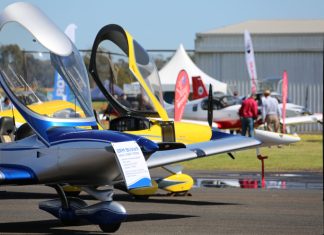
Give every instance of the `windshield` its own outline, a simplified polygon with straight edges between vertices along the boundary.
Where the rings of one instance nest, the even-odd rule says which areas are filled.
[[[122,50],[114,41],[105,40],[100,43],[96,52],[96,68],[98,76],[102,84],[104,85],[106,90],[123,106],[131,110],[145,112],[155,112],[157,111],[151,99],[142,84],[139,82],[138,73],[142,76],[143,80],[150,91],[157,99],[163,107],[162,94],[159,76],[155,65],[151,58],[143,48],[133,39],[134,51],[134,55],[136,62],[131,60],[128,55],[128,52],[124,46]],[[100,100],[100,98],[104,98],[95,87],[92,92],[92,98],[95,100]]]
[[[73,91],[68,100],[74,104],[74,110],[80,110],[74,116],[78,118],[83,117],[93,117],[89,85],[87,73],[81,56],[74,46],[72,52],[67,56],[60,56],[51,52],[41,44],[23,27],[19,24],[14,22],[9,22],[0,30],[0,66],[2,78],[12,93],[23,106],[50,101],[55,99],[53,95],[55,85],[55,73],[59,74],[67,84],[66,86]],[[58,117],[55,113],[38,112],[28,107],[32,111],[47,118]],[[60,115],[61,118],[71,118],[71,115]],[[65,109],[65,107],[58,107],[57,112]],[[2,90],[0,90],[1,96],[6,96]]]
[[[259,88],[261,92],[268,89],[272,92],[276,92],[281,93],[281,89],[282,79],[281,77],[270,77],[259,81]]]
[[[61,56],[51,53],[50,56],[52,64],[56,70],[61,76],[67,82],[69,87],[73,92],[77,101],[80,105],[84,111],[86,116],[93,116],[93,110],[92,108],[90,92],[88,76],[82,58],[79,53],[77,49],[73,45],[73,50],[70,56]]]

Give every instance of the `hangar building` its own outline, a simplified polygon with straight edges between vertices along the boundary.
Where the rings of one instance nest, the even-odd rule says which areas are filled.
[[[196,34],[195,43],[195,61],[199,68],[211,76],[220,81],[228,83],[232,89],[238,90],[240,95],[247,95],[250,90],[250,84],[245,62],[244,47],[244,30],[248,30],[251,35],[255,56],[257,74],[258,80],[270,77],[281,77],[284,70],[288,73],[289,84],[288,95],[292,102],[301,105],[306,105],[313,112],[323,112],[324,46],[324,20],[256,20],[228,26]],[[298,127],[296,131],[303,132],[322,132],[322,125],[318,124],[305,124]]]

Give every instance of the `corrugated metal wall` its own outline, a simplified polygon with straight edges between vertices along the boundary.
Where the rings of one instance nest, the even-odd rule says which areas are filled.
[[[318,35],[276,35],[272,36],[256,35],[252,35],[254,47],[258,79],[269,77],[280,77],[285,69],[287,70],[289,81],[289,97],[292,102],[301,105],[305,105],[305,95],[307,86],[309,86],[309,92],[308,107],[313,112],[323,112],[323,62],[324,34]],[[243,44],[243,35],[216,35],[200,35],[196,38],[195,47],[196,45],[195,62],[204,72],[219,80],[236,86],[240,94],[245,95],[249,93],[250,88],[247,69],[246,69]],[[306,124],[297,127],[297,131],[301,133],[306,132],[322,132],[322,125],[318,124]]]
[[[308,89],[309,94],[307,102],[307,106],[311,111],[316,113],[318,112],[323,113],[323,84],[310,84]],[[292,84],[290,82],[288,92],[289,98],[293,103],[305,106],[306,104],[306,88],[308,86],[302,83],[298,83]],[[313,133],[322,132],[323,128],[321,124],[304,124],[296,126],[296,131],[299,133]],[[248,94],[250,90],[250,86],[248,82],[236,80],[237,81],[231,80],[233,81],[228,82],[229,85],[235,87],[239,92],[239,94]]]

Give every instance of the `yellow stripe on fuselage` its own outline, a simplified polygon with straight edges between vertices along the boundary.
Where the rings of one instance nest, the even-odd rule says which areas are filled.
[[[200,142],[209,141],[211,138],[212,133],[210,127],[206,125],[207,126],[197,124],[193,124],[184,122],[174,122],[176,139],[176,142],[178,142],[186,144],[191,144]],[[142,136],[156,142],[162,142],[161,127],[161,126],[153,122],[153,124],[149,129],[137,131],[131,131],[125,132],[132,134]]]

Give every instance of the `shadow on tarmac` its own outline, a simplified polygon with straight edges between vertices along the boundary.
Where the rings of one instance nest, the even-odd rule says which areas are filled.
[[[34,233],[60,234],[67,234],[80,235],[89,234],[88,230],[83,231],[70,229],[64,229],[64,227],[69,227],[64,225],[58,220],[53,219],[55,220],[32,221],[24,222],[12,222],[0,223],[0,234],[5,233],[21,233],[25,234]],[[92,233],[91,231],[91,234],[103,234],[101,233],[94,232]],[[79,224],[82,225],[86,225],[88,224],[82,223]]]
[[[136,199],[132,198],[132,196],[127,194],[117,194],[115,195],[114,196],[114,200],[117,201],[129,201],[139,203],[144,203],[171,204],[185,205],[204,206],[211,206],[232,205],[241,205],[243,204],[235,203],[230,203],[216,202],[200,201],[187,200],[191,198],[191,197],[182,196],[177,196],[176,198],[164,195],[165,196],[158,195],[159,198],[153,198],[158,196],[154,195],[153,195],[148,199],[142,199],[144,200]],[[184,198],[182,199],[179,198]]]
[[[169,204],[187,205],[204,206],[209,206],[232,205],[242,205],[238,203],[209,202],[207,201],[195,201],[190,199],[193,197],[183,196],[179,196],[175,197],[164,195],[158,194],[160,195],[153,195],[148,199],[134,199],[131,195],[127,194],[114,194],[114,201],[125,201],[137,203],[155,203],[162,204],[160,203]],[[43,199],[48,200],[58,198],[57,194],[53,193],[53,194],[49,193],[21,192],[0,191],[0,200],[5,200],[18,199],[25,200],[26,198],[31,199]],[[98,201],[90,195],[80,195],[79,198],[83,200]]]
[[[66,227],[70,227],[63,224],[58,220],[54,219],[54,220],[33,221],[23,222],[12,222],[0,223],[0,234],[5,233],[17,233],[30,234],[35,233],[58,234],[71,234],[75,235],[94,234],[104,234],[100,232],[90,232],[90,234],[88,230],[81,231],[83,230],[63,229]],[[169,214],[157,213],[148,213],[144,214],[133,214],[128,216],[125,222],[151,221],[156,220],[161,220],[180,219],[185,218],[196,217],[198,216],[191,215]],[[82,220],[81,222],[74,226],[90,225],[94,225]]]
[[[195,217],[197,217],[199,216],[189,215],[169,214],[155,213],[146,213],[144,214],[132,214],[127,216],[126,222],[146,221],[159,220],[180,219],[185,218]]]
[[[58,197],[56,193],[44,193],[26,192],[18,192],[4,191],[0,191],[0,199],[23,199],[25,200],[26,198],[31,199],[49,199],[56,198]]]

